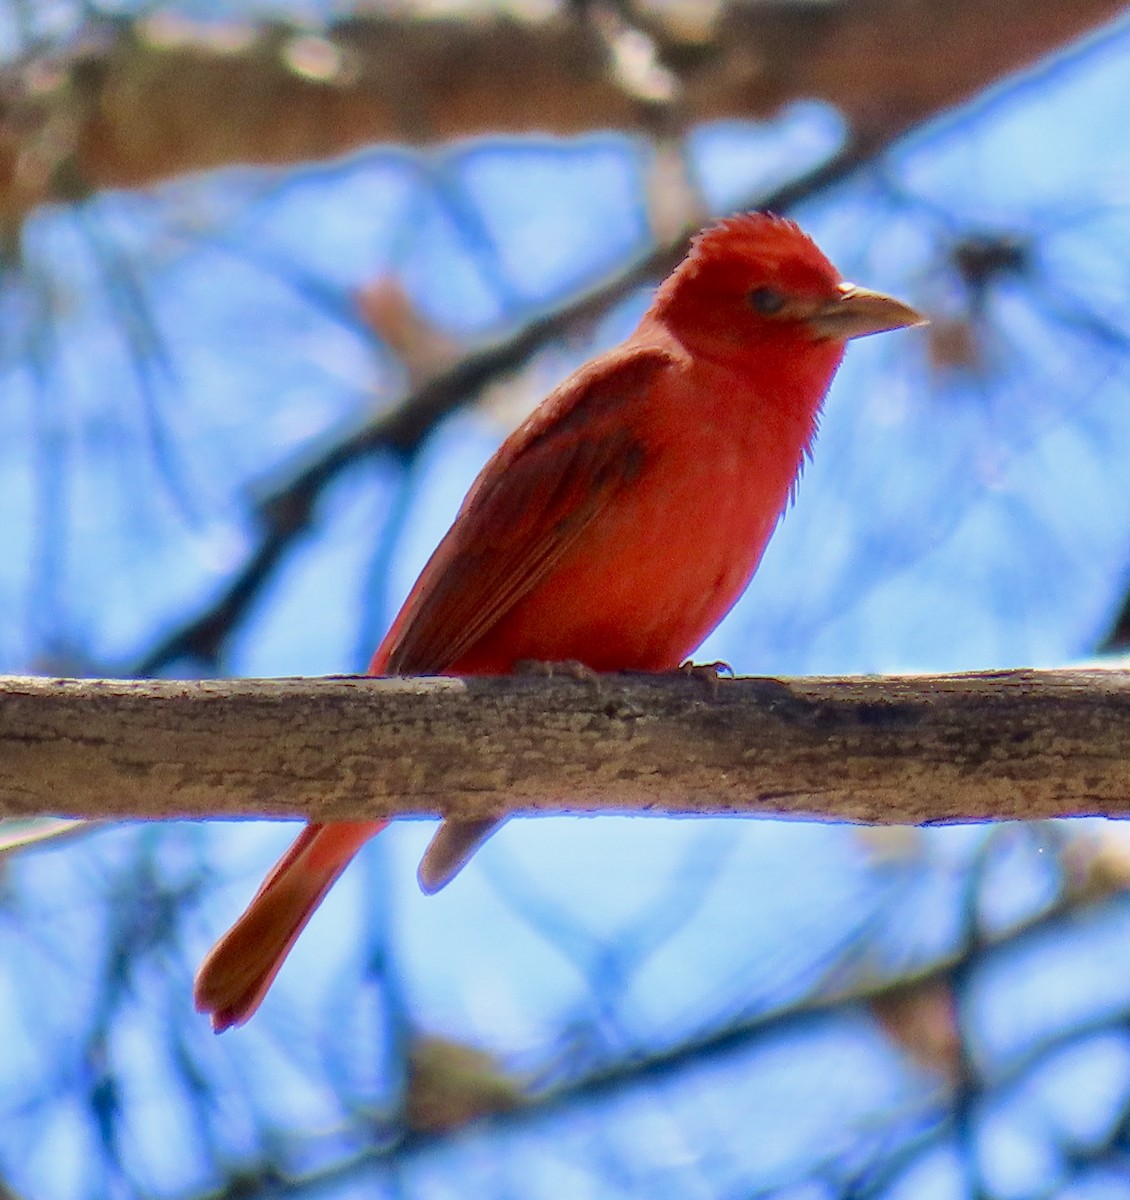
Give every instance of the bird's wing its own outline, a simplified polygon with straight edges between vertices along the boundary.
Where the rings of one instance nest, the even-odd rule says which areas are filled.
[[[504,443],[469,493],[452,528],[438,546],[369,667],[373,674],[427,674],[441,672],[457,662],[551,571],[584,530],[637,477],[644,465],[645,447],[633,431],[630,411],[672,361],[672,356],[661,348],[644,348],[595,360],[560,388]]]

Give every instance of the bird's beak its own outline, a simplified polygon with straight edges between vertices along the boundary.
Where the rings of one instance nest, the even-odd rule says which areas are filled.
[[[841,283],[838,298],[822,305],[807,318],[807,324],[817,338],[845,340],[900,328],[927,324],[928,320],[910,306],[888,295],[848,283]]]

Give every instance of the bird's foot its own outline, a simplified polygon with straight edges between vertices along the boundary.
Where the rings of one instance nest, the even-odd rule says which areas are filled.
[[[601,674],[578,660],[549,661],[535,660],[518,660],[514,665],[514,673],[521,675],[530,675],[548,678],[567,678],[584,682],[595,682],[600,680]]]
[[[716,661],[708,663],[697,664],[689,660],[679,666],[679,672],[703,683],[713,700],[717,697],[720,685],[725,680],[731,680],[735,678],[735,673],[731,665],[723,661]]]

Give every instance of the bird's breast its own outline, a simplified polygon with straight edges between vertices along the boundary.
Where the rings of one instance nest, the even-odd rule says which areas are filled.
[[[646,450],[640,474],[586,528],[545,578],[509,612],[454,669],[453,673],[508,670],[517,660],[580,661],[600,671],[670,669],[682,662],[723,618],[747,586],[786,503],[811,434],[812,416],[793,422],[739,409],[723,395],[716,406],[707,403],[657,414],[639,434]]]

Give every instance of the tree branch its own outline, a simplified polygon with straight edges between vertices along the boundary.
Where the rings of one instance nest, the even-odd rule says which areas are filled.
[[[0,816],[60,813],[83,817],[307,817],[324,820],[444,813],[473,818],[506,814],[629,812],[806,817],[889,824],[1130,814],[1130,673],[1098,671],[1021,671],[958,676],[719,680],[715,685],[684,676],[605,676],[590,681],[556,678],[243,680],[239,681],[97,681],[0,678]]]
[[[1096,649],[1097,654],[1113,654],[1124,653],[1130,645],[1130,589],[1126,589],[1117,612],[1108,631],[1104,636]]]

